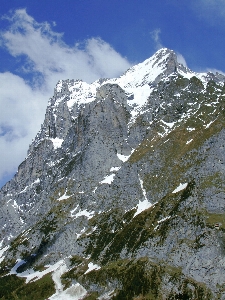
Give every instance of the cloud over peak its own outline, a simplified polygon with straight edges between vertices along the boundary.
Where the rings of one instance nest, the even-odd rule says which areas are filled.
[[[24,64],[20,66],[19,75],[8,72],[0,73],[0,103],[1,107],[0,118],[0,146],[1,150],[0,167],[0,180],[4,174],[15,171],[19,163],[24,159],[29,144],[39,129],[44,117],[44,114],[48,99],[51,95],[56,84],[61,79],[81,79],[90,83],[102,77],[112,78],[118,76],[130,67],[131,63],[117,52],[106,42],[99,38],[91,38],[86,40],[81,43],[75,43],[72,47],[66,44],[63,40],[63,34],[53,31],[52,26],[47,22],[39,23],[23,9],[19,9],[4,17],[9,23],[7,30],[0,32],[0,46],[16,59],[23,58]]]

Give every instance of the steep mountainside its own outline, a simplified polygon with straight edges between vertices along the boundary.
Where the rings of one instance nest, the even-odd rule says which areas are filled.
[[[154,56],[131,68],[118,79],[101,79],[91,84],[78,80],[63,80],[59,81],[48,104],[44,122],[28,150],[27,158],[21,163],[15,176],[0,190],[0,279],[0,299],[179,299],[225,299],[225,110],[225,77],[217,73],[195,73],[178,63],[174,52],[165,48],[156,52]]]

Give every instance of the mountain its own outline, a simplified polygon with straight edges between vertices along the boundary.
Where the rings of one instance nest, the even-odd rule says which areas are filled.
[[[225,299],[225,151],[224,147],[225,135],[225,77],[217,73],[196,73],[177,62],[176,53],[163,47],[150,58],[126,71],[119,79],[101,79],[91,84],[78,80],[61,80],[57,83],[53,97],[49,100],[43,124],[29,148],[26,159],[19,165],[16,175],[0,190],[0,299],[184,299]]]

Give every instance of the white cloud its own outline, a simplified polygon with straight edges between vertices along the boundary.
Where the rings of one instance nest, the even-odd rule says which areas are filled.
[[[178,63],[179,63],[185,66],[186,68],[187,66],[187,64],[185,58],[182,56],[184,55],[182,55],[178,52],[176,52],[177,58]]]
[[[118,53],[108,44],[99,38],[92,38],[87,40],[81,44],[76,44],[74,47],[70,47],[64,43],[62,39],[63,35],[52,31],[51,26],[47,23],[38,23],[23,10],[17,10],[13,16],[7,19],[11,22],[11,28],[2,34],[2,39],[7,49],[13,56],[26,55],[29,61],[29,71],[33,71],[40,72],[46,81],[46,83],[52,87],[57,82],[59,78],[79,78],[89,82],[95,80],[101,76],[116,76],[125,70],[130,67],[130,63]]]
[[[162,48],[163,48],[163,47],[160,37],[161,30],[159,28],[157,29],[156,29],[151,32],[150,33],[153,40],[154,41],[156,50],[158,50]]]
[[[1,106],[0,115],[0,147],[1,151],[0,164],[0,178],[5,175],[15,171],[19,163],[25,158],[29,143],[31,142],[32,137],[34,137],[39,128],[44,116],[44,112],[46,105],[46,94],[39,90],[34,90],[20,77],[11,73],[8,72],[4,73],[0,73],[0,108]]]
[[[99,38],[92,38],[71,47],[63,42],[63,34],[58,33],[53,31],[49,23],[39,23],[26,13],[26,9],[15,10],[10,16],[5,16],[10,25],[8,29],[0,33],[0,46],[5,48],[15,58],[24,56],[27,62],[22,66],[20,72],[25,71],[27,75],[31,78],[31,83],[26,82],[22,77],[8,72],[4,73],[0,73],[0,143],[1,152],[0,167],[0,180],[4,174],[15,171],[19,163],[24,159],[29,144],[39,129],[40,125],[43,120],[48,98],[52,95],[55,85],[59,79],[81,79],[89,83],[101,77],[115,77],[119,75],[131,66],[128,60],[115,51],[109,44]]]

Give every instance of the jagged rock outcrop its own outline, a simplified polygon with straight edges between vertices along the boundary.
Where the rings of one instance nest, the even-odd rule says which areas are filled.
[[[0,289],[0,299],[11,299],[12,294],[25,300],[27,291],[34,290],[41,293],[40,299],[45,299],[54,293],[54,281],[56,285],[56,293],[52,299],[68,294],[85,299],[225,299],[225,159],[224,150],[225,130],[224,126],[225,86],[225,77],[217,73],[195,73],[177,62],[176,53],[167,49],[160,49],[154,56],[131,68],[119,78],[98,80],[90,85],[80,80],[62,80],[57,83],[53,96],[49,101],[44,121],[40,130],[29,148],[27,158],[21,163],[15,177],[0,190],[0,265],[1,271],[0,286],[11,284],[9,290]]]

